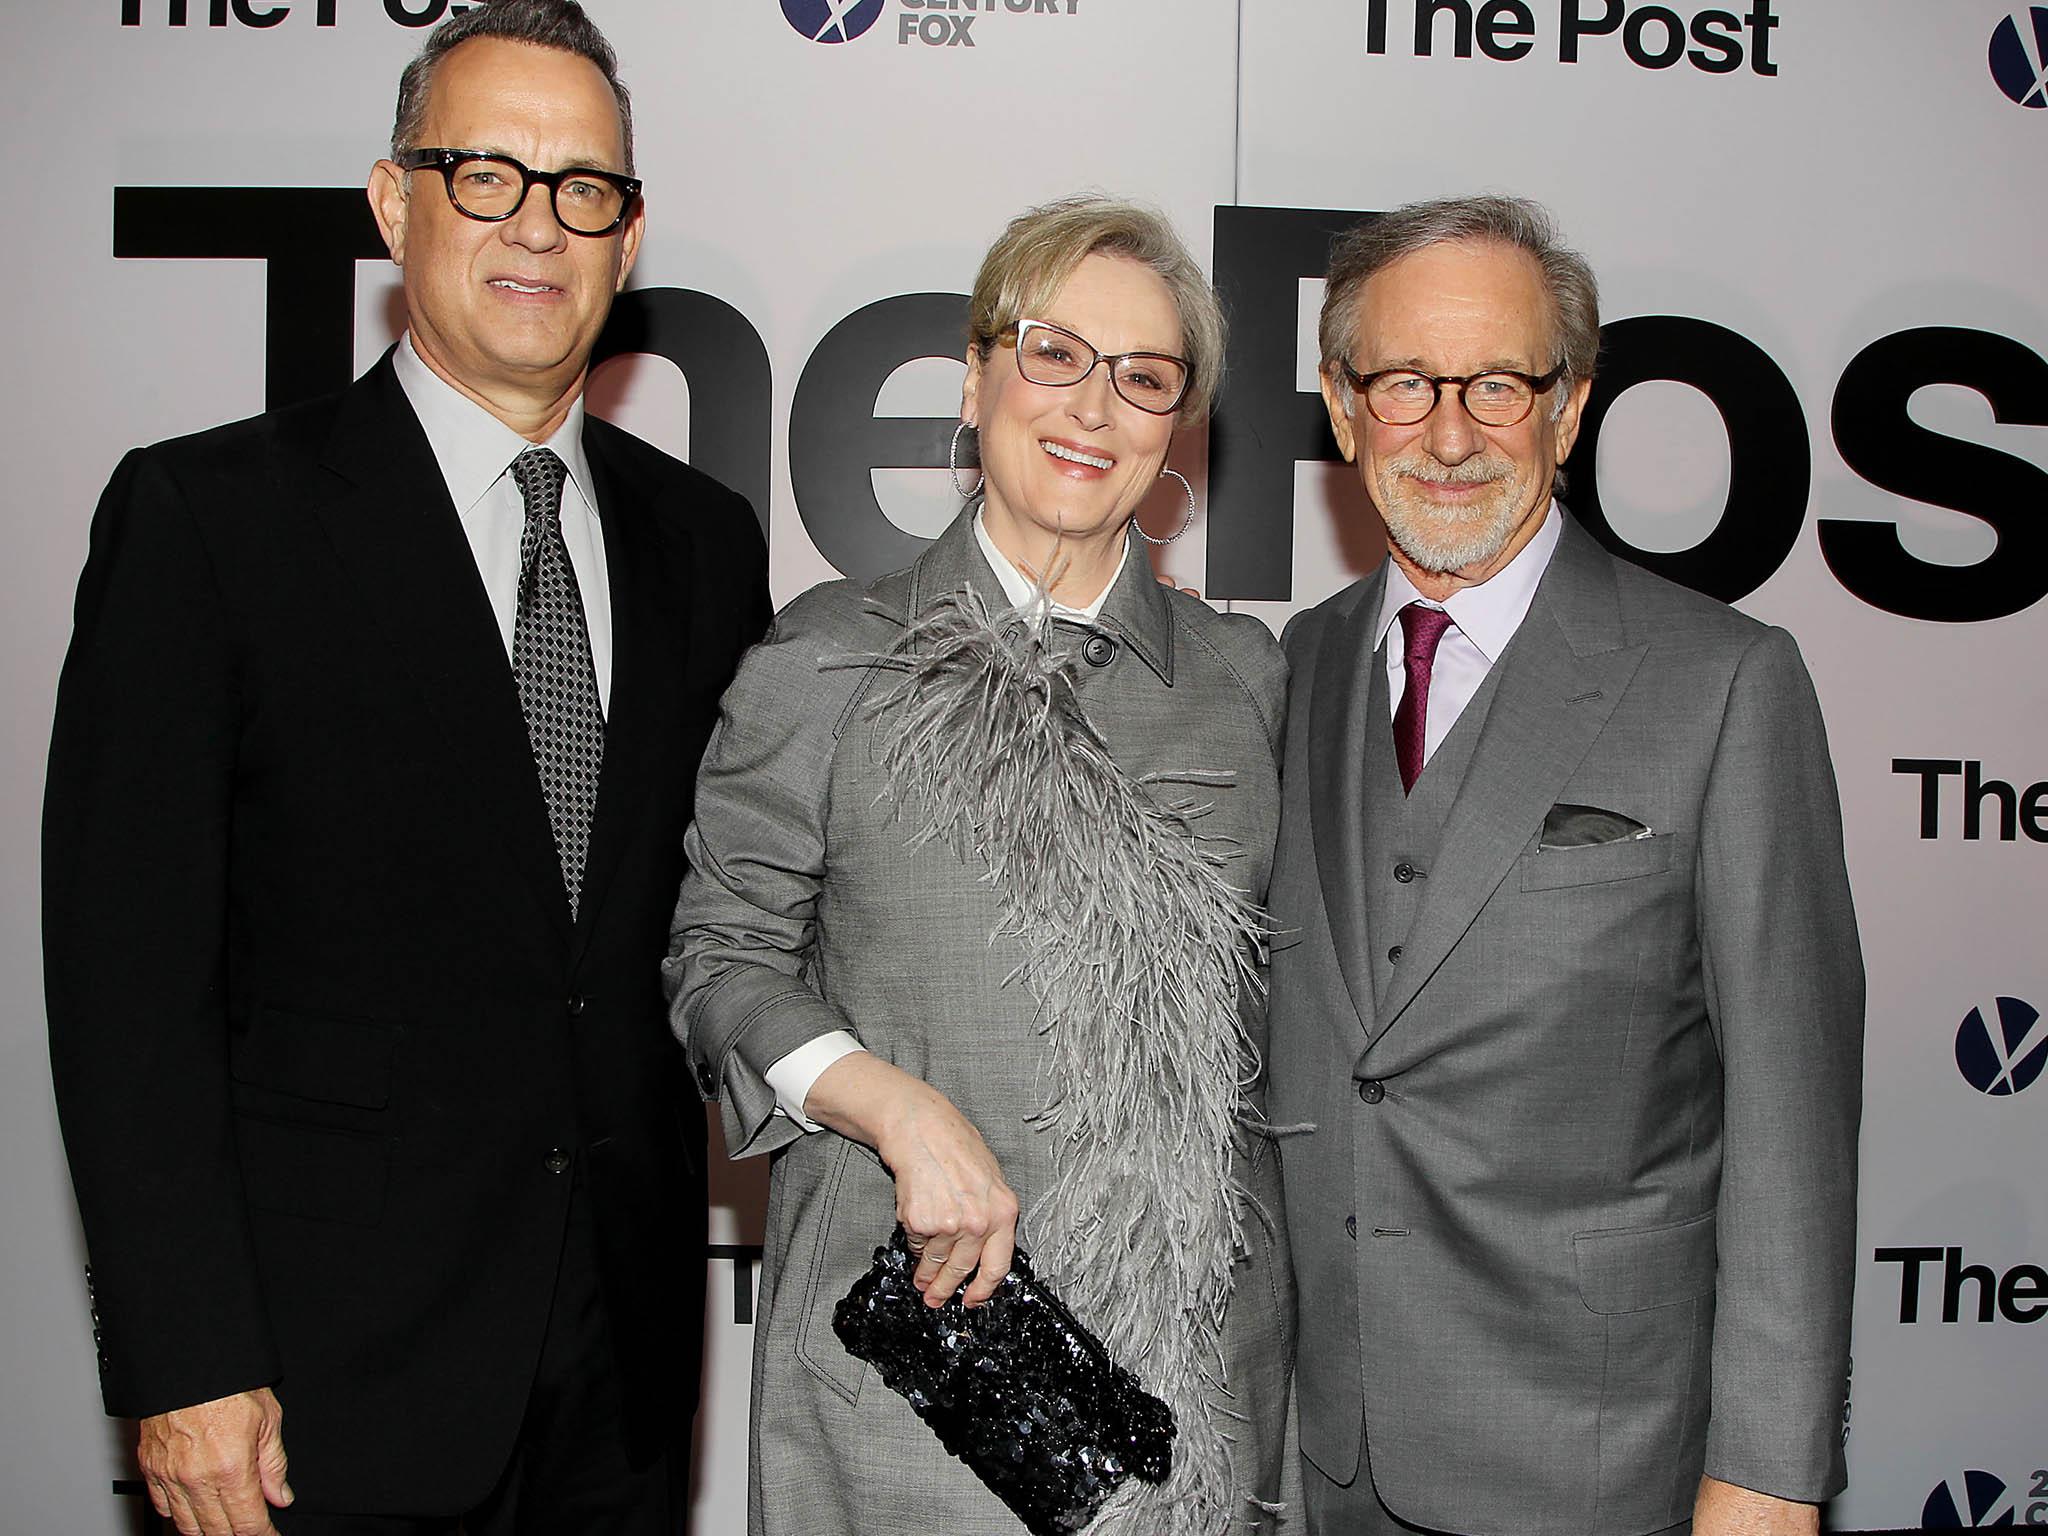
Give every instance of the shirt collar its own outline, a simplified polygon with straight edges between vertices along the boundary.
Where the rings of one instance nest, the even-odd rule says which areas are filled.
[[[535,445],[440,377],[418,355],[407,332],[393,354],[393,369],[428,439],[458,515],[465,514],[489,492],[519,454]],[[583,504],[596,514],[597,500],[582,446],[585,402],[580,394],[555,432],[543,445],[561,457]]]
[[[1563,513],[1553,497],[1547,507],[1541,528],[1507,565],[1483,582],[1460,589],[1440,604],[1423,598],[1399,564],[1389,558],[1384,592],[1374,634],[1375,649],[1384,641],[1403,607],[1414,601],[1446,610],[1459,631],[1478,648],[1490,664],[1497,662],[1524,618],[1560,539]]]
[[[985,529],[981,511],[977,510],[972,521],[976,540],[1012,607],[1021,609],[1035,604],[1038,588],[996,545]],[[1129,560],[1130,543],[1127,537],[1117,568],[1110,580],[1090,604],[1077,608],[1057,602],[1051,604],[1053,615],[1090,622],[1096,621]]]

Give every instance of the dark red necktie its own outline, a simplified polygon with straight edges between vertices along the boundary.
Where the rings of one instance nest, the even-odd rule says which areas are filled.
[[[1435,655],[1442,636],[1453,622],[1448,612],[1413,601],[1398,613],[1404,634],[1405,691],[1392,719],[1397,763],[1405,792],[1411,791],[1424,766],[1427,702]]]

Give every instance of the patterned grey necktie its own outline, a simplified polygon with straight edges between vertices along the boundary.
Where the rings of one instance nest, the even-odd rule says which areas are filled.
[[[508,470],[524,498],[525,518],[520,545],[520,582],[513,648],[513,666],[528,733],[547,807],[572,917],[577,913],[604,748],[604,719],[592,662],[583,605],[561,532],[560,501],[567,466],[552,450],[537,448],[520,453]]]

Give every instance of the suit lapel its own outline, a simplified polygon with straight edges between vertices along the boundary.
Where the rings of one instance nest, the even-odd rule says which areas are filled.
[[[1333,612],[1318,647],[1309,717],[1309,768],[1313,841],[1322,892],[1339,965],[1362,1031],[1371,1034],[1375,1012],[1363,864],[1365,796],[1364,769],[1368,706],[1371,692],[1372,628],[1382,600],[1385,570],[1358,583],[1349,604]]]
[[[503,838],[506,849],[551,925],[567,940],[569,919],[555,847],[514,681],[495,616],[430,446],[387,358],[347,392],[321,462],[339,477],[336,497],[313,508],[341,561],[354,578],[371,618],[420,689],[445,745]]]
[[[1622,645],[1612,558],[1567,518],[1555,553],[1525,619],[1498,663],[1502,673],[1471,762],[1448,819],[1428,888],[1381,1008],[1380,1037],[1393,1026],[1459,941],[1537,830],[1550,807],[1609,719],[1647,647]]]
[[[642,524],[654,497],[646,488],[630,483],[624,470],[602,450],[601,435],[586,430],[583,449],[594,480],[610,590],[612,630],[612,672],[603,761],[579,908],[575,948],[580,955],[625,850],[647,788],[652,706],[663,693],[683,687],[680,677],[663,682],[654,675],[663,596],[672,607],[685,601],[680,587],[661,595],[653,590],[653,562],[642,547],[650,532]]]

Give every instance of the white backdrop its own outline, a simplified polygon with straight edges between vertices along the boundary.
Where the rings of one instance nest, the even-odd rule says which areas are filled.
[[[719,301],[740,342],[731,359],[618,357],[593,386],[606,413],[677,453],[692,451],[692,417],[720,424],[695,457],[766,489],[777,600],[864,558],[944,520],[943,468],[867,467],[847,418],[949,418],[958,404],[951,336],[944,301],[877,302],[964,291],[986,241],[1021,206],[1089,186],[1158,202],[1217,267],[1238,322],[1226,407],[1213,435],[1175,448],[1211,508],[1162,568],[1272,622],[1338,588],[1376,555],[1310,416],[1320,229],[1339,214],[1457,190],[1510,189],[1546,200],[1602,276],[1619,392],[1575,466],[1577,500],[1598,506],[1614,536],[1794,630],[1818,679],[1842,786],[1872,993],[1849,1491],[1831,1513],[1837,1528],[2048,1521],[2048,1226],[2044,902],[2048,895],[2048,685],[2048,309],[2043,302],[2046,8],[1985,0],[1303,0],[871,0],[842,5],[855,38],[819,43],[825,0],[591,0],[634,86],[650,221],[634,303]],[[265,350],[315,372],[365,366],[392,339],[394,281],[349,232],[318,237],[313,212],[267,206],[165,221],[130,194],[118,234],[115,188],[356,188],[383,145],[397,72],[446,0],[86,0],[7,9],[4,120],[17,169],[4,428],[10,468],[4,683],[13,729],[0,759],[0,948],[16,1003],[0,1026],[0,1277],[0,1532],[125,1530],[121,1438],[98,1415],[80,1248],[48,1090],[39,989],[36,834],[49,713],[92,502],[126,447],[257,411],[283,382]],[[742,1529],[748,1264],[714,1257],[696,1529]],[[714,1243],[758,1242],[759,1168],[715,1169]],[[943,464],[943,433],[914,427],[895,464]],[[295,267],[253,259],[265,243],[328,258]],[[765,391],[742,364],[750,328],[769,365]]]

